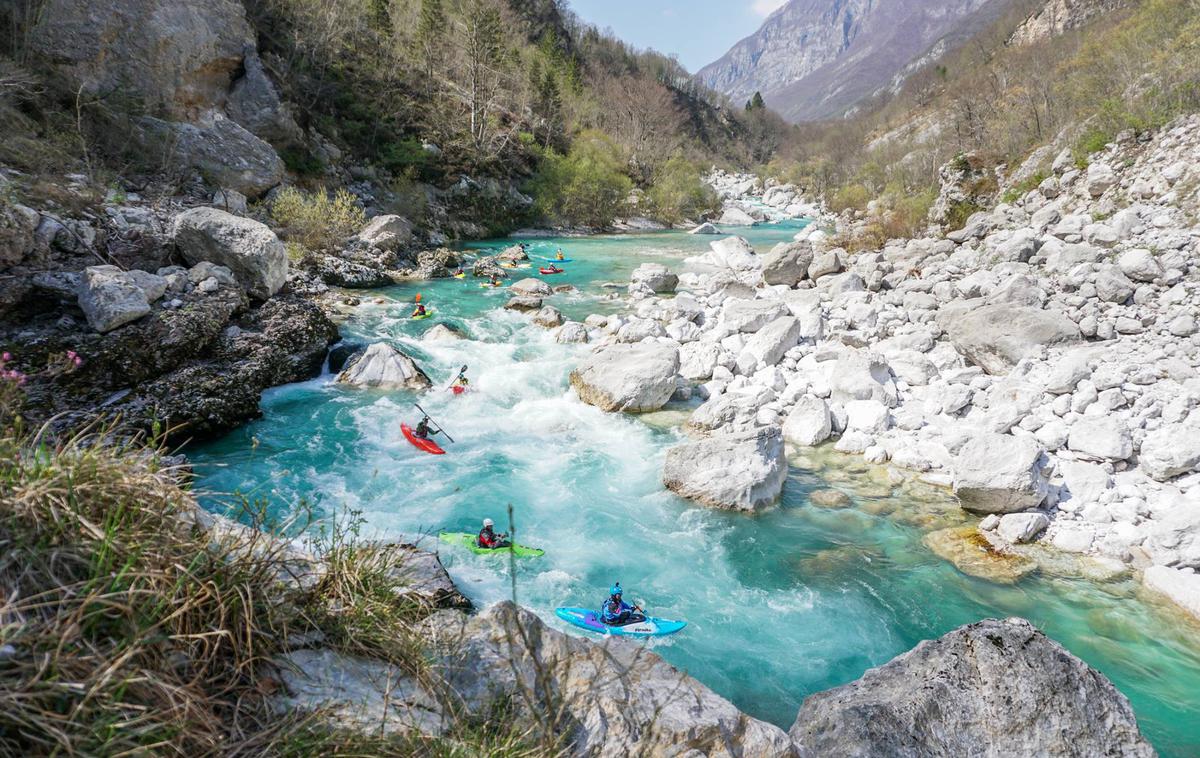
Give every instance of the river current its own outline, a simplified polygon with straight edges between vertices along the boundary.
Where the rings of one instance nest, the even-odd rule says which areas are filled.
[[[597,606],[614,580],[647,604],[651,614],[690,622],[683,633],[647,644],[750,714],[788,729],[806,695],[848,682],[924,640],[985,617],[1023,616],[1107,676],[1130,698],[1146,735],[1164,756],[1200,756],[1200,628],[1141,592],[1128,576],[1098,582],[1071,559],[1049,560],[1043,570],[1012,585],[967,576],[926,549],[921,538],[931,530],[966,523],[948,491],[917,483],[892,484],[885,470],[824,449],[795,454],[781,505],[759,516],[725,513],[690,504],[663,490],[661,463],[690,407],[677,405],[644,417],[605,414],[578,401],[566,379],[588,346],[561,345],[523,315],[502,310],[508,290],[481,290],[474,279],[450,279],[357,293],[363,303],[342,326],[344,339],[362,342],[386,340],[413,356],[434,380],[435,389],[419,397],[404,393],[345,390],[330,375],[266,392],[262,418],[216,441],[188,448],[206,505],[219,510],[237,496],[261,500],[280,518],[304,505],[326,519],[354,510],[372,536],[410,539],[433,533],[421,543],[439,552],[456,584],[480,607],[511,596],[509,563],[436,543],[437,530],[475,531],[488,515],[504,528],[506,506],[512,503],[520,542],[546,549],[546,556],[517,564],[517,598],[554,627],[567,628],[552,613],[558,605]],[[548,281],[580,288],[549,300],[569,318],[612,312],[633,267],[656,260],[678,269],[683,258],[703,251],[712,238],[658,233],[531,241],[531,254],[550,257],[559,245],[575,260]],[[415,399],[454,437],[445,456],[428,456],[409,445],[399,433],[399,422],[419,420]],[[798,223],[741,230],[759,250],[793,236]],[[467,340],[427,343],[418,337],[434,323],[453,324],[468,333]],[[830,487],[850,496],[850,507],[829,510],[809,503],[808,493]],[[443,389],[465,363],[473,390],[458,398]],[[436,317],[416,323],[406,318],[418,291]],[[486,249],[512,244],[507,240],[473,246]]]

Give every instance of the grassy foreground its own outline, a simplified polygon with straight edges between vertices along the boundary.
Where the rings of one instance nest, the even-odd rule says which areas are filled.
[[[0,413],[0,618],[0,755],[35,755],[340,756],[344,755],[529,756],[557,754],[554,746],[493,725],[463,722],[443,737],[367,735],[340,730],[325,713],[281,712],[271,701],[280,688],[274,660],[298,634],[320,635],[323,647],[389,662],[415,678],[431,676],[417,624],[435,609],[396,593],[397,577],[403,575],[405,554],[357,541],[352,529],[323,529],[316,558],[258,530],[237,527],[207,528],[179,470],[155,447],[99,427],[57,438],[26,432],[14,414]]]

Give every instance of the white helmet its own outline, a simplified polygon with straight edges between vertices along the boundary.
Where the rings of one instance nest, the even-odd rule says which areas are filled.
[[[486,517],[483,521],[483,527],[494,527],[494,523],[492,519]]]

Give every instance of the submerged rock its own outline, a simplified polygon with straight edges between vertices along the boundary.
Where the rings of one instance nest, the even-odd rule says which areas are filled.
[[[775,426],[760,430],[720,436],[679,445],[668,450],[663,475],[664,485],[679,495],[715,507],[749,511],[755,511],[768,507],[778,500],[788,473],[781,432]]]
[[[659,410],[666,404],[676,389],[676,377],[679,367],[678,349],[657,343],[613,344],[597,350],[570,374],[570,382],[582,401],[606,411],[619,411],[641,413]]]
[[[364,353],[349,364],[337,377],[337,383],[363,388],[424,390],[431,386],[431,380],[415,363],[411,358],[398,350],[384,343],[374,343],[368,347]]]
[[[1005,550],[999,550],[974,527],[949,527],[927,534],[922,543],[938,556],[951,563],[963,573],[997,583],[1012,584],[1037,570],[1037,563],[1031,559]]]
[[[1048,755],[1151,757],[1156,754],[1140,732],[1129,702],[1109,680],[1022,619],[1003,620],[990,619],[960,628],[936,640],[927,641],[849,684],[808,697],[789,733],[802,756],[1023,756]]]

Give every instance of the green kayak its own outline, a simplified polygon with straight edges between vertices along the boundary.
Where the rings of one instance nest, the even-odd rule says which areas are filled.
[[[455,533],[443,532],[438,535],[440,540],[445,543],[464,547],[477,554],[506,554],[513,553],[519,557],[539,557],[544,555],[544,550],[520,545],[510,547],[493,549],[481,548],[476,544],[476,536],[468,533]]]

